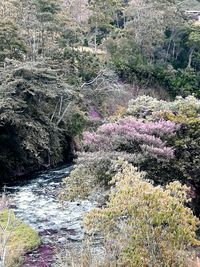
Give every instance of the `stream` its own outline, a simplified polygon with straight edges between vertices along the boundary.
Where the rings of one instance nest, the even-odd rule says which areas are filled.
[[[84,238],[84,230],[82,224],[83,214],[95,207],[95,204],[88,200],[85,200],[73,202],[66,202],[64,206],[59,202],[58,198],[63,178],[68,176],[72,168],[68,166],[57,169],[43,172],[35,175],[28,180],[7,186],[6,190],[10,195],[12,205],[11,207],[14,211],[17,217],[21,219],[37,231],[41,237],[42,243],[38,249],[29,253],[25,256],[25,260],[22,267],[44,267],[55,266],[53,263],[53,255],[56,249],[65,247],[66,250],[69,250],[80,245]]]

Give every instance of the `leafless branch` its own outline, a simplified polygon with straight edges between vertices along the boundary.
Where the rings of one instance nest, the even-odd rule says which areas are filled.
[[[58,126],[59,124],[62,120],[66,114],[68,112],[69,112],[75,103],[75,101],[71,101],[67,106],[61,116],[58,120],[57,123]]]
[[[55,108],[50,120],[53,121],[54,118],[58,107],[59,102],[59,100],[56,104]]]
[[[62,108],[63,100],[63,96],[61,96],[60,101],[60,102],[59,114],[58,114],[60,117]]]
[[[81,89],[83,89],[84,86],[87,86],[93,84],[96,80],[97,82],[97,80],[103,73],[103,71],[100,71],[98,75],[91,81],[86,83],[86,82],[81,85]]]

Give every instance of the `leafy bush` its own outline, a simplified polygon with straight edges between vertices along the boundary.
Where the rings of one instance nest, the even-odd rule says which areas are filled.
[[[85,224],[89,234],[100,230],[104,235],[105,239],[112,252],[118,260],[118,264],[124,266],[152,266],[156,267],[173,266],[179,267],[184,266],[186,257],[192,257],[188,251],[191,246],[199,244],[195,232],[200,221],[194,216],[191,210],[183,205],[188,202],[187,193],[188,188],[182,185],[178,182],[174,182],[163,188],[159,186],[155,187],[149,182],[144,180],[144,174],[139,172],[136,168],[124,162],[121,167],[121,171],[117,173],[112,182],[115,184],[106,207],[102,209],[95,209],[87,214],[85,218]]]
[[[72,201],[76,199],[86,199],[93,189],[95,185],[95,178],[84,165],[78,165],[70,174],[70,176],[63,180],[64,189],[62,191],[60,195],[60,198],[66,200]]]
[[[118,120],[113,123],[107,123],[97,128],[96,132],[85,132],[83,135],[84,139],[83,142],[86,153],[79,154],[78,164],[87,170],[88,175],[94,184],[102,183],[107,185],[112,177],[117,171],[112,169],[113,160],[117,160],[119,157],[124,159],[146,172],[148,179],[154,180],[155,184],[160,185],[164,185],[170,182],[177,180],[183,184],[187,184],[191,189],[191,195],[193,199],[191,205],[196,214],[199,214],[200,176],[200,141],[200,100],[191,95],[185,98],[177,97],[175,101],[171,102],[160,100],[147,96],[142,96],[138,98],[131,100],[127,111],[127,115],[133,115]],[[82,175],[79,167],[79,180]],[[80,185],[84,181],[84,173]]]
[[[130,100],[128,105],[127,114],[139,118],[148,118],[152,116],[153,112],[158,111],[159,111],[163,108],[165,109],[167,106],[167,102],[162,100],[159,101],[159,100],[150,96],[142,95],[144,96],[140,96],[135,99]]]
[[[37,233],[27,225],[17,218],[15,216],[13,212],[4,208],[3,210],[0,210],[0,264],[2,259],[6,267],[18,266],[19,262],[22,261],[22,257],[25,253],[38,246],[40,242],[40,239]]]
[[[167,162],[162,162],[161,164],[153,165],[149,162],[150,163],[144,167],[148,172],[149,178],[153,178],[157,183],[163,184],[170,181],[174,180],[178,180],[186,184],[191,187],[193,197],[192,206],[195,212],[195,213],[199,214],[200,211],[199,206],[200,200],[199,196],[200,190],[200,132],[200,118],[196,116],[192,110],[188,109],[188,111],[182,112],[175,114],[171,112],[166,112],[160,113],[164,116],[171,120],[182,124],[177,132],[176,136],[173,138],[172,142],[174,149],[174,159]]]
[[[178,180],[186,184],[192,188],[193,201],[192,205],[196,213],[199,214],[199,205],[200,179],[199,181],[200,173],[200,141],[200,100],[199,100],[193,96],[189,96],[185,98],[177,97],[175,101],[171,102],[162,101],[149,97],[143,96],[129,102],[128,114],[131,114],[137,117],[141,117],[147,120],[158,120],[162,119],[178,123],[180,126],[176,134],[171,140],[171,144],[174,149],[174,159],[167,161],[158,163],[150,161],[144,163],[146,164],[140,167],[148,172],[148,177],[154,180],[157,184],[164,184],[173,180]]]
[[[97,184],[107,186],[112,177],[117,171],[112,168],[113,162],[119,158],[126,160],[136,166],[146,166],[149,162],[153,162],[154,166],[157,162],[168,161],[174,157],[174,151],[172,147],[167,145],[166,140],[172,138],[179,127],[177,123],[161,120],[157,122],[144,122],[135,118],[130,116],[122,119],[120,119],[113,123],[107,123],[97,128],[96,132],[83,132],[83,143],[86,153],[80,153],[77,162],[76,160],[77,165],[74,171],[71,173],[70,178],[65,180],[65,189],[63,193],[65,198],[72,199],[76,198],[87,197]]]
[[[196,97],[192,95],[188,96],[185,98],[178,96],[174,101],[170,102],[165,101],[163,100],[159,100],[155,98],[148,96],[143,95],[135,99],[130,100],[128,105],[127,114],[139,118],[145,118],[149,120],[155,119],[155,116],[157,112],[164,111],[171,111],[171,112],[176,114],[177,112],[186,113],[191,116],[192,114],[194,117],[194,112],[197,116],[200,112],[200,102]]]
[[[113,151],[109,152],[98,151],[100,152],[89,153],[91,152],[84,153],[84,152],[78,154],[78,158],[76,161],[76,165],[74,170],[70,173],[70,177],[64,178],[64,188],[61,194],[61,198],[66,200],[70,200],[87,198],[92,192],[96,188],[100,185],[102,187],[107,187],[114,174],[117,174],[117,169],[113,169],[113,161],[118,160],[118,158],[122,158],[126,160],[135,164],[139,163],[143,160],[143,156],[138,154],[134,154],[122,152],[117,152]]]

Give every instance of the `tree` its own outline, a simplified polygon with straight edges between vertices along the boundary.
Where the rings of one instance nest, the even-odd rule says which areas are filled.
[[[66,29],[62,34],[62,37],[66,43],[72,45],[70,44],[80,43],[81,46],[84,46],[87,41],[89,34],[88,20],[91,14],[91,10],[89,8],[88,4],[88,0],[70,0],[65,2],[65,4],[64,4],[61,12],[61,16],[65,17],[65,21],[67,21]],[[67,20],[66,19],[67,16]]]
[[[103,36],[111,30],[113,26],[115,20],[118,21],[118,11],[121,9],[123,1],[119,0],[89,0],[89,5],[92,11],[92,16],[91,14],[90,21],[91,27],[94,33],[94,43],[95,51],[97,50],[97,46],[98,42],[97,38],[100,33],[101,30],[104,34]]]
[[[45,53],[48,51],[50,43],[55,41],[56,36],[59,29],[58,17],[57,16],[60,10],[59,1],[51,0],[36,0],[36,8],[37,16],[36,14],[39,24],[39,29],[40,33],[39,40],[39,50],[38,53],[45,57]]]
[[[1,19],[5,20],[5,19],[13,22],[16,23],[18,10],[18,6],[19,2],[16,0],[2,0],[1,2],[0,11]]]
[[[23,54],[27,53],[26,52],[26,47],[24,43],[21,39],[18,34],[17,29],[12,22],[6,21],[0,21],[0,61],[4,62],[3,61],[7,58],[10,58],[21,59]]]
[[[154,52],[156,47],[162,44],[164,40],[164,33],[167,28],[177,24],[179,25],[183,23],[181,14],[178,9],[175,3],[169,0],[161,1],[134,0],[133,0],[130,0],[125,10],[126,22],[125,27],[125,31],[129,36],[129,38],[132,38],[140,48],[144,55],[148,57],[150,60],[154,59]]]
[[[187,68],[191,68],[193,57],[195,50],[199,49],[200,45],[200,27],[198,26],[194,27],[194,25],[191,29],[191,31],[188,37],[189,52],[189,55]]]

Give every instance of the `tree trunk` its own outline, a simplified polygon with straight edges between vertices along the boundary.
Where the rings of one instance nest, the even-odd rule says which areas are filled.
[[[191,48],[190,50],[190,54],[189,55],[187,68],[191,68],[192,60],[193,55],[194,51],[194,48]]]
[[[97,51],[97,22],[95,25],[95,32],[94,41],[95,51],[95,55]]]

